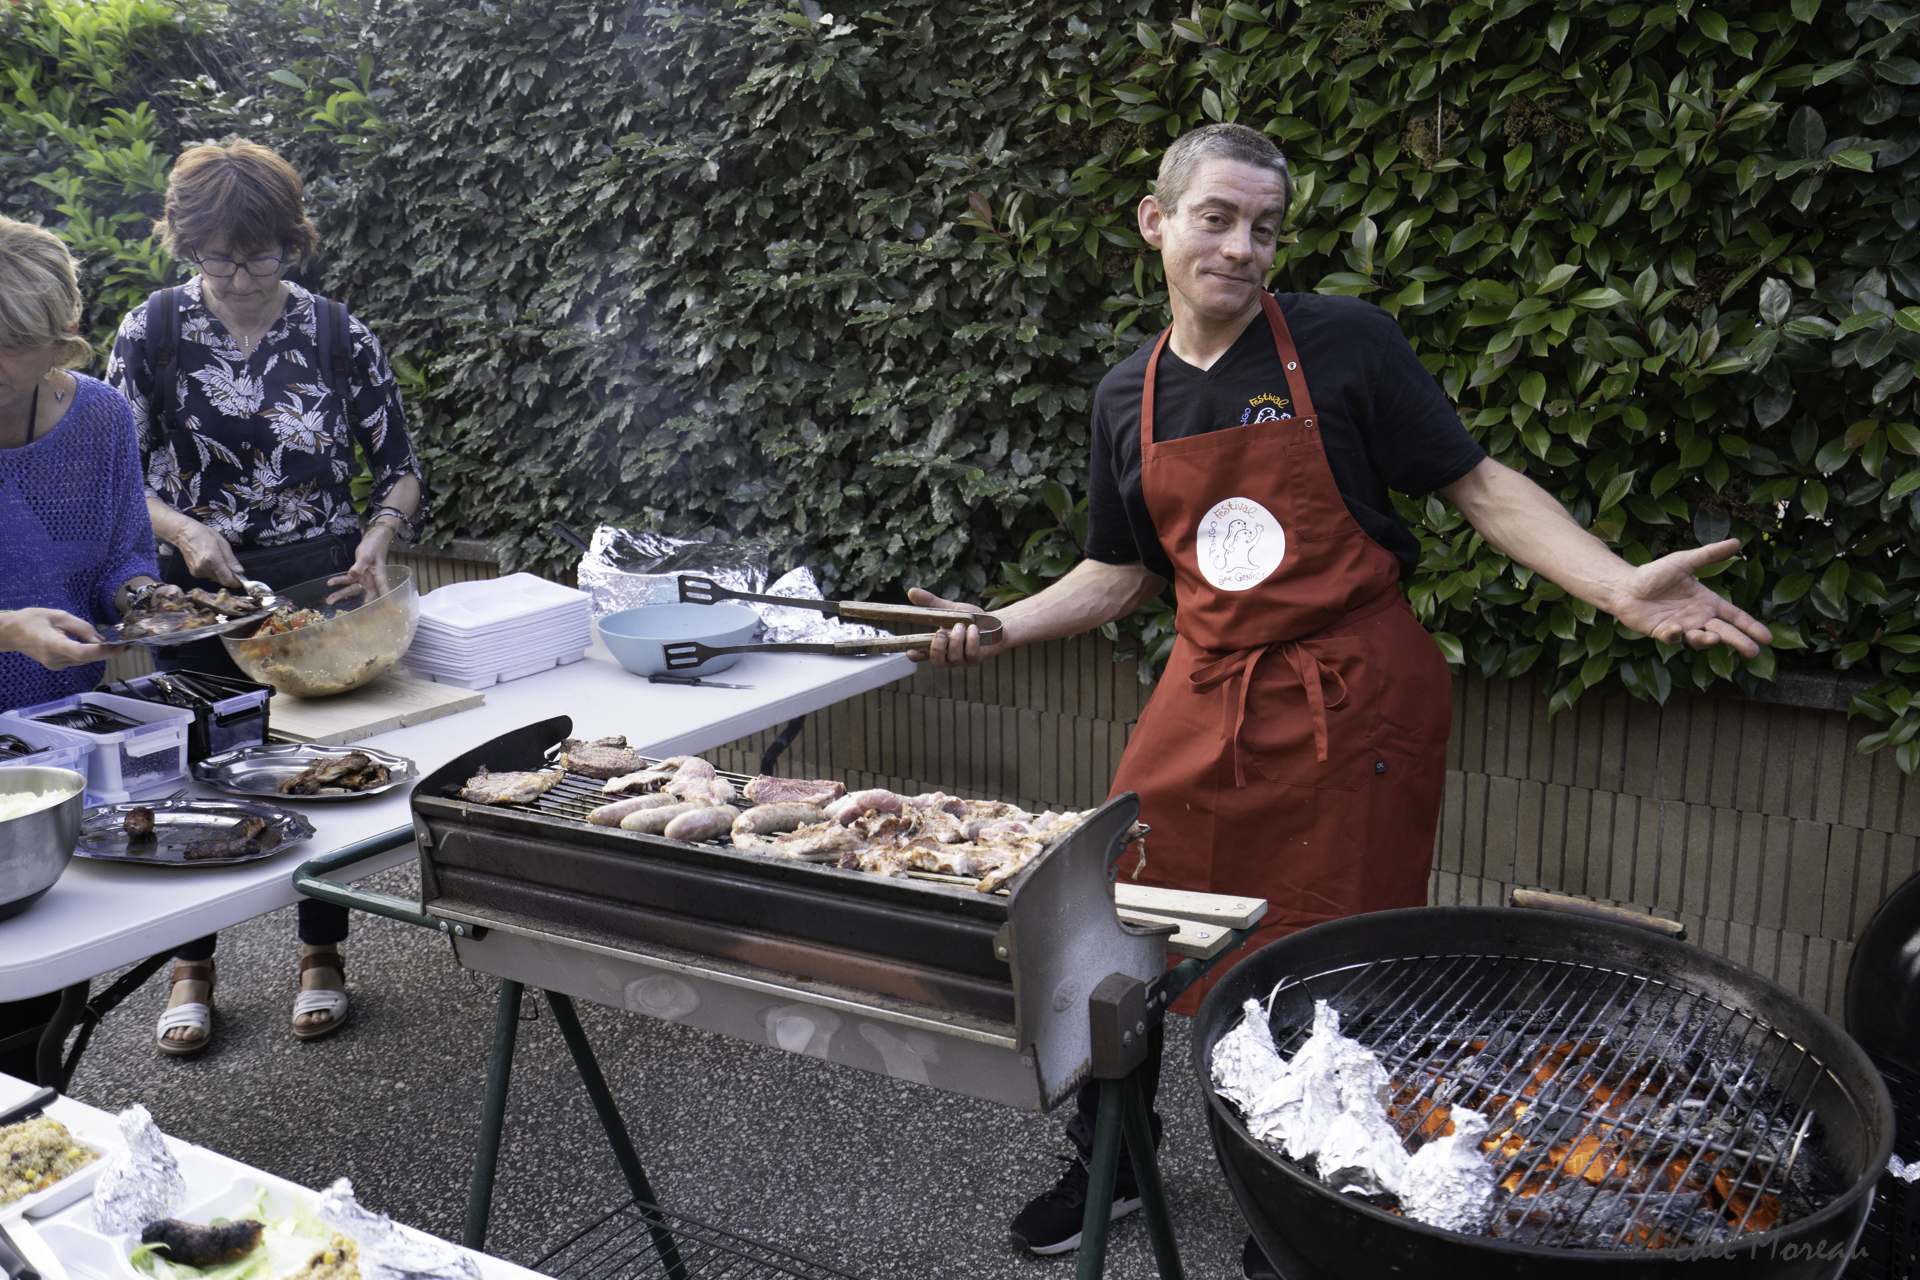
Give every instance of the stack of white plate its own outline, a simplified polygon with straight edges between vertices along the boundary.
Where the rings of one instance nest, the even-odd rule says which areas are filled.
[[[591,599],[587,594],[523,572],[501,578],[445,585],[421,597],[418,630],[402,664],[419,677],[474,690],[538,673],[582,659],[592,642]]]

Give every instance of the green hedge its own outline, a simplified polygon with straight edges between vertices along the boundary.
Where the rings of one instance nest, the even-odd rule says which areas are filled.
[[[1504,462],[1530,473],[1632,561],[1733,534],[1747,551],[1714,585],[1774,626],[1778,649],[1827,666],[1873,663],[1903,688],[1920,669],[1914,605],[1920,561],[1907,550],[1920,508],[1911,372],[1920,348],[1920,219],[1914,7],[1895,4],[1745,3],[1593,6],[1575,3],[1402,3],[1230,6],[1167,22],[1111,19],[1071,43],[1054,71],[1059,125],[1097,144],[1076,173],[1074,197],[1007,238],[1016,256],[1042,257],[1046,241],[1080,243],[1088,255],[1140,249],[1127,223],[1168,135],[1217,118],[1253,123],[1283,142],[1300,182],[1277,277],[1283,288],[1360,295],[1394,312],[1477,436]],[[1451,656],[1490,675],[1545,674],[1561,707],[1591,687],[1665,699],[1676,679],[1702,689],[1770,677],[1775,653],[1741,664],[1728,649],[1680,653],[1618,629],[1496,554],[1441,501],[1400,504],[1427,548],[1412,598]],[[1156,261],[1135,256],[1131,290],[1109,298],[1124,346],[1164,314]],[[1900,763],[1911,770],[1920,747],[1906,721]]]
[[[1744,665],[1728,651],[1676,652],[1624,632],[1498,557],[1439,500],[1402,505],[1426,545],[1412,597],[1452,658],[1490,674],[1544,676],[1561,707],[1590,689],[1664,699],[1674,685],[1753,688],[1777,662],[1876,669],[1888,682],[1858,707],[1888,721],[1904,768],[1919,762],[1918,558],[1907,550],[1920,505],[1913,383],[1920,301],[1920,94],[1913,5],[1830,1],[1600,6],[1568,0],[1443,3],[943,5],[917,0],[855,15],[741,4],[626,6],[562,0],[461,9],[401,4],[374,14],[354,49],[289,20],[248,81],[198,95],[188,117],[201,134],[270,133],[316,177],[330,288],[370,318],[410,367],[442,533],[493,536],[511,564],[564,557],[542,524],[622,519],[808,545],[831,590],[871,595],[915,581],[959,593],[1032,589],[1060,567],[1085,479],[1087,397],[1103,372],[1166,320],[1157,262],[1138,242],[1131,215],[1170,136],[1212,118],[1254,123],[1283,142],[1300,181],[1277,284],[1361,296],[1391,310],[1487,448],[1538,479],[1633,561],[1733,533],[1747,550],[1714,584],[1776,627],[1777,648]]]

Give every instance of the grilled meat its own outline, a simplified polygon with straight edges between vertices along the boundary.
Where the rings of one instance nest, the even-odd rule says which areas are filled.
[[[698,773],[689,774],[684,769],[667,782],[664,789],[667,793],[691,801],[698,801],[717,806],[731,804],[737,794],[731,782],[717,776],[703,776]]]
[[[563,741],[558,763],[566,771],[605,780],[640,771],[647,767],[646,759],[628,747],[623,734],[590,741],[568,739]]]
[[[255,839],[239,835],[197,842],[185,846],[181,852],[188,861],[215,858],[242,858],[255,856],[262,852],[262,843]]]
[[[474,803],[487,804],[529,803],[558,783],[564,776],[565,770],[558,768],[536,771],[519,771],[492,773],[483,764],[475,776],[469,779],[460,793],[460,798]]]
[[[155,818],[153,811],[149,808],[142,806],[128,810],[122,821],[128,840],[150,841],[155,838],[154,828]]]
[[[231,593],[224,589],[211,593],[199,588],[183,592],[178,586],[167,584],[157,589],[139,606],[128,613],[120,629],[123,638],[149,637],[208,626],[260,612],[262,603],[254,596]]]
[[[386,784],[391,776],[389,770],[362,752],[356,751],[340,757],[317,760],[299,774],[282,781],[277,789],[283,794],[298,795],[344,794],[372,789]]]
[[[227,619],[240,618],[258,612],[260,608],[259,600],[250,595],[236,595],[223,588],[211,593],[202,588],[194,588],[186,593],[187,601]]]
[[[665,807],[677,803],[674,797],[658,793],[634,797],[628,797],[600,806],[589,813],[587,821],[595,825],[618,827],[624,818],[632,814],[655,808]]]
[[[168,1260],[188,1267],[205,1268],[238,1261],[260,1245],[263,1232],[263,1223],[252,1220],[235,1220],[216,1225],[198,1225],[175,1219],[165,1219],[145,1225],[141,1237],[142,1243],[165,1249]]]
[[[744,789],[745,798],[758,806],[788,803],[802,803],[821,808],[845,794],[844,784],[834,781],[793,779],[760,775],[749,782]]]
[[[667,824],[661,833],[668,838],[692,841],[708,840],[730,832],[733,823],[739,816],[739,811],[730,807],[701,806],[678,815]]]
[[[629,813],[620,820],[619,825],[622,830],[658,835],[663,833],[670,822],[685,813],[712,807],[702,803],[682,801]]]
[[[800,826],[824,822],[825,816],[821,810],[809,803],[785,802],[781,803],[763,803],[747,810],[734,822],[732,829],[735,833],[745,832],[760,835],[791,831]]]
[[[836,822],[828,821],[802,826],[787,834],[769,837],[746,832],[736,832],[733,837],[736,847],[755,849],[801,860],[819,862],[839,862],[845,852],[858,850],[862,845],[860,838]]]

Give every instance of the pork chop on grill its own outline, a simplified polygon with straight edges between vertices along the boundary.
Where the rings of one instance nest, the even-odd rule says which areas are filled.
[[[623,734],[590,741],[568,739],[563,742],[557,763],[566,771],[604,780],[639,771],[648,767],[646,759],[628,747]]]
[[[801,803],[823,808],[846,793],[844,784],[836,781],[794,779],[762,775],[753,779],[744,788],[744,797],[755,805],[764,805],[784,803]]]
[[[459,794],[461,798],[470,802],[490,805],[528,803],[555,786],[566,774],[561,768],[533,771],[490,772],[483,764],[475,776],[469,779]]]

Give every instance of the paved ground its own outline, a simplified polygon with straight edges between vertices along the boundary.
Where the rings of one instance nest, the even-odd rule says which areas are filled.
[[[1004,1225],[1029,1196],[1055,1179],[1065,1147],[1058,1118],[1037,1117],[643,1017],[580,1005],[583,1020],[663,1204],[785,1246],[870,1280],[1066,1280],[1072,1260],[1038,1261],[1009,1245]],[[287,1030],[296,972],[291,909],[222,934],[215,1046],[197,1060],[164,1059],[152,1048],[152,1027],[165,998],[158,975],[103,1023],[71,1087],[76,1097],[106,1109],[143,1101],[165,1130],[310,1186],[350,1175],[365,1203],[447,1238],[459,1237],[477,1133],[498,984],[456,967],[446,940],[420,929],[358,914],[347,954],[354,997],[354,1024],[328,1040],[300,1045]],[[625,1198],[624,1186],[549,1010],[536,1000],[524,1011],[489,1249],[527,1265]],[[1162,1160],[1187,1272],[1198,1280],[1236,1277],[1244,1229],[1210,1153],[1188,1060],[1188,1020],[1171,1017],[1160,1111],[1167,1123]],[[1107,1274],[1115,1279],[1156,1275],[1139,1214],[1117,1225]],[[392,893],[414,893],[410,868],[374,881]]]

